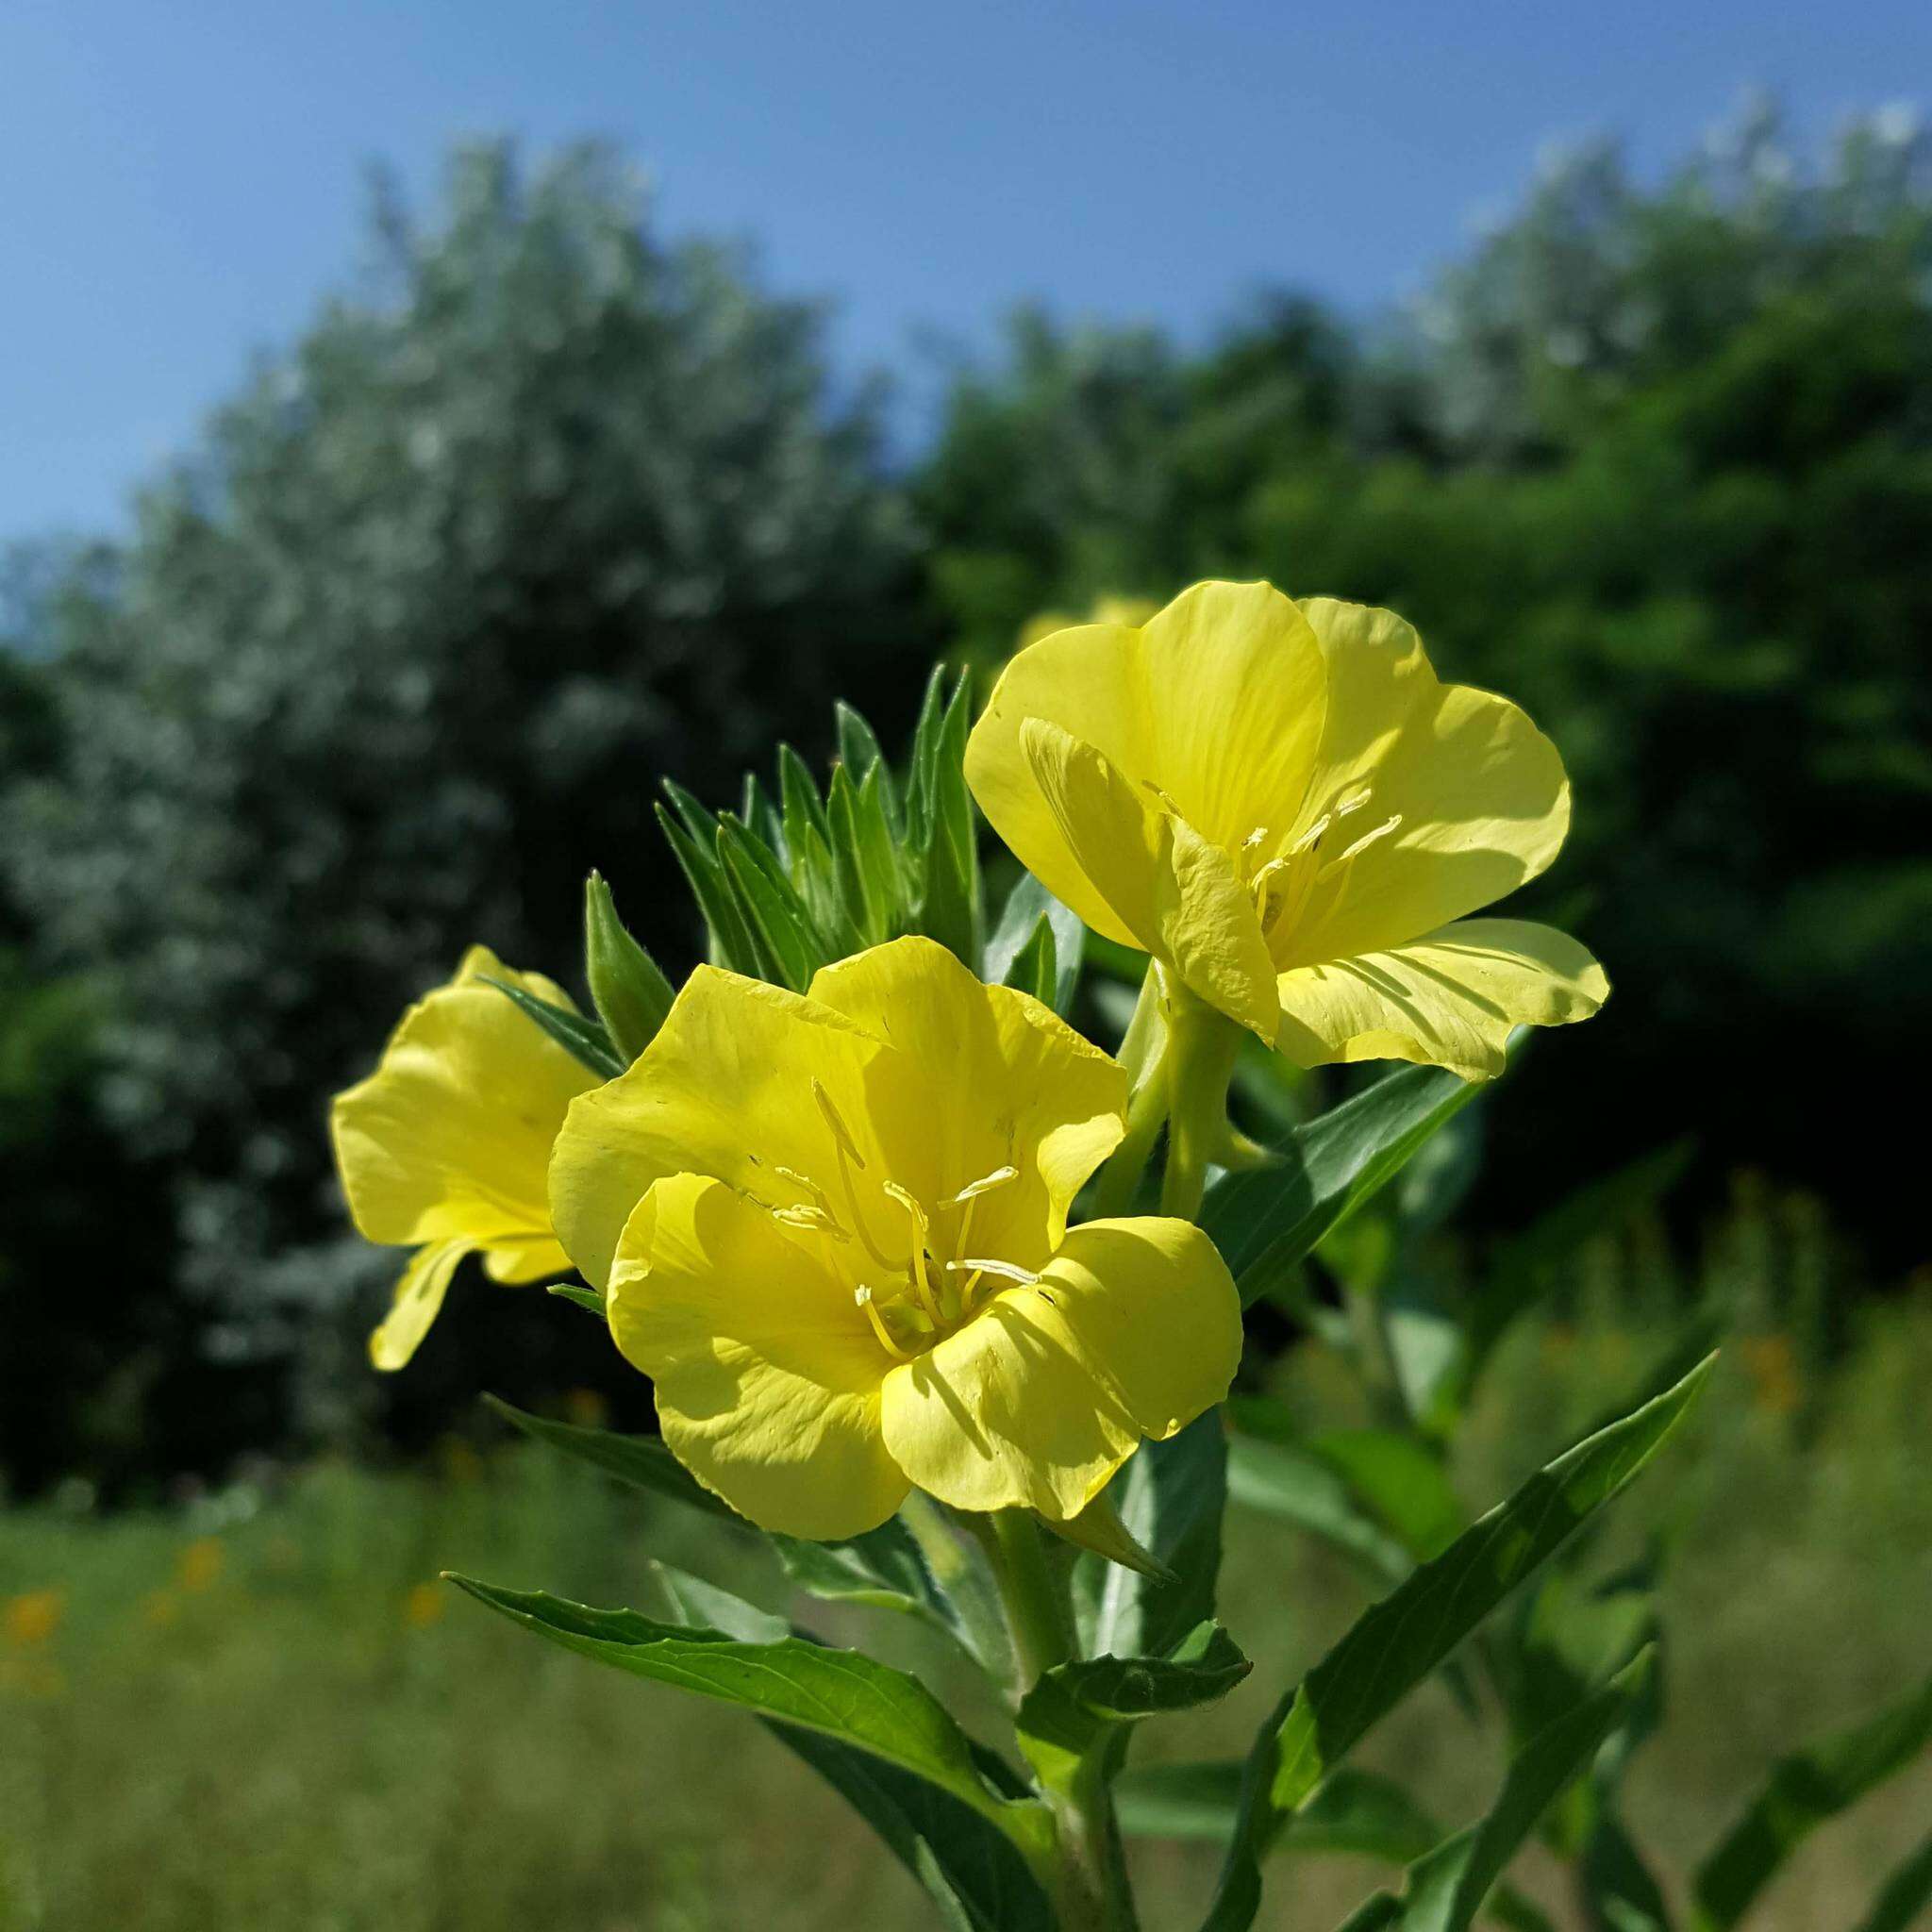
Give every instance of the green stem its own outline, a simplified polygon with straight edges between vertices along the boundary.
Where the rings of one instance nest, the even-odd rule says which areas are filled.
[[[1045,1794],[1056,1824],[1058,1861],[1051,1879],[1057,1921],[1063,1932],[1136,1932],[1137,1923],[1105,1765],[1096,1754],[1062,1786],[1048,1787]],[[1015,1706],[1045,1672],[1077,1657],[1077,1640],[1063,1572],[1053,1563],[1031,1514],[1022,1509],[993,1513],[981,1534],[1008,1619],[1016,1663]]]
[[[1227,1096],[1241,1038],[1240,1026],[1172,980],[1167,989],[1168,1046],[1164,1065],[1170,1121],[1168,1149],[1161,1200],[1162,1213],[1191,1220],[1197,1216],[1205,1190],[1207,1170],[1225,1142]]]

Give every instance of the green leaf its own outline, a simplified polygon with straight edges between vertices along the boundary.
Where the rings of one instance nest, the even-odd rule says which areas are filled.
[[[1694,1885],[1699,1932],[1722,1932],[1734,1924],[1804,1839],[1912,1761],[1932,1739],[1932,1679],[1869,1721],[1820,1740],[1778,1761],[1764,1788],[1697,1871]]]
[[[505,994],[558,1044],[602,1079],[608,1079],[625,1071],[628,1064],[613,1046],[602,1025],[562,1007],[556,1006],[510,983],[483,974],[483,981]]]
[[[758,951],[714,851],[715,833],[708,820],[704,830],[695,836],[660,804],[654,807],[658,822],[698,904],[707,927],[708,955],[713,964],[754,977],[761,971]],[[679,807],[690,795],[665,782]]]
[[[1052,1668],[1043,1677],[1085,1709],[1112,1722],[1128,1722],[1199,1707],[1221,1699],[1249,1674],[1253,1666],[1220,1624],[1208,1621],[1187,1635],[1169,1656],[1161,1658],[1102,1657],[1077,1660]]]
[[[1588,1904],[1591,1925],[1607,1932],[1671,1932],[1672,1922],[1663,1891],[1617,1818],[1607,1813],[1598,1816],[1578,1865],[1579,1886]],[[1620,1727],[1627,1729],[1630,1720],[1627,1715]]]
[[[1414,1068],[1393,1074],[1290,1135],[1281,1164],[1224,1176],[1208,1190],[1200,1219],[1237,1277],[1244,1306],[1284,1282],[1322,1237],[1335,1229],[1399,1172],[1426,1141],[1482,1090],[1437,1068]]]
[[[1580,1774],[1639,1690],[1649,1662],[1647,1656],[1638,1659],[1609,1684],[1537,1736],[1511,1763],[1496,1804],[1480,1823],[1458,1833],[1410,1865],[1399,1895],[1385,1894],[1363,1909],[1379,1908],[1366,1923],[1400,1928],[1400,1932],[1468,1932],[1488,1896],[1549,1805]]]
[[[917,929],[947,946],[972,969],[978,970],[981,954],[980,885],[974,808],[962,768],[971,720],[968,707],[969,678],[962,673],[941,720],[932,761],[926,843],[915,856],[921,869],[917,893]]]
[[[985,949],[981,976],[989,982],[1017,985],[1040,997],[1065,1018],[1077,987],[1085,939],[1082,921],[1033,877],[1025,873],[1008,895]],[[1036,949],[1052,967],[1050,990],[1042,991],[1037,967],[1030,977],[1013,977],[1024,954]],[[1050,937],[1050,950],[1041,943],[1042,927]]]
[[[1366,1856],[1403,1865],[1423,1855],[1440,1840],[1441,1830],[1402,1788],[1380,1774],[1344,1767],[1326,1782],[1278,1843],[1282,1854],[1301,1856],[1329,1853]],[[1131,1835],[1208,1840],[1225,1843],[1237,1820],[1244,1768],[1239,1760],[1128,1768],[1116,1783],[1115,1794],[1123,1829]]]
[[[857,783],[843,766],[834,769],[828,793],[827,810],[832,835],[832,850],[842,900],[850,921],[871,945],[884,942],[901,929],[904,893],[898,858],[885,817],[875,774]]]
[[[1213,1613],[1220,1568],[1226,1484],[1226,1440],[1221,1415],[1211,1409],[1165,1441],[1146,1441],[1104,1491],[1129,1535],[1170,1573],[1165,1578],[1141,1574],[1096,1557],[1084,1557],[1075,1564],[1074,1593],[1083,1649],[1088,1655],[1164,1656]]]
[[[1867,1914],[1853,1932],[1907,1932],[1932,1901],[1932,1837],[1928,1837],[1887,1879]]]
[[[916,1617],[953,1638],[976,1661],[996,1669],[1000,1659],[985,1656],[978,1631],[972,1627],[936,1574],[927,1553],[903,1517],[894,1517],[876,1528],[842,1541],[816,1542],[776,1534],[767,1536],[791,1581],[822,1600],[852,1602]]]
[[[1049,1669],[1026,1692],[1014,1720],[1020,1745],[1049,1788],[1069,1789],[1081,1764],[1097,1758],[1113,1745],[1120,1727],[1152,1717],[1194,1708],[1219,1700],[1246,1676],[1253,1667],[1220,1624],[1208,1621],[1187,1634],[1170,1656],[1160,1657],[1106,1656],[1074,1661]]]
[[[1237,1436],[1228,1448],[1228,1491],[1232,1501],[1277,1517],[1343,1551],[1383,1582],[1401,1582],[1414,1568],[1413,1558],[1401,1541],[1359,1505],[1346,1477],[1305,1445]]]
[[[596,1009],[611,1042],[627,1064],[636,1059],[657,1034],[675,998],[675,989],[646,950],[632,936],[618,916],[608,886],[594,870],[586,880],[584,911],[586,975]]]
[[[832,1738],[926,1780],[963,1803],[1024,1847],[1039,1849],[1045,1824],[1040,1807],[1007,1797],[988,1783],[966,1734],[919,1680],[856,1652],[833,1649],[791,1635],[775,1641],[743,1641],[712,1628],[663,1624],[628,1610],[601,1610],[537,1592],[518,1592],[451,1573],[449,1579],[488,1607],[558,1646],[641,1678],[663,1682],[711,1699]]]
[[[1250,1754],[1241,1825],[1224,1865],[1219,1895],[1207,1924],[1211,1932],[1234,1932],[1250,1924],[1259,1902],[1259,1864],[1274,1836],[1296,1814],[1358,1740],[1416,1685],[1444,1662],[1488,1614],[1646,1465],[1701,1391],[1715,1358],[1707,1358],[1674,1389],[1566,1452],[1367,1612],[1270,1716]]]
[[[530,1414],[491,1394],[483,1395],[485,1406],[530,1439],[598,1469],[628,1486],[672,1500],[748,1530],[752,1526],[714,1494],[697,1483],[658,1438],[629,1435],[577,1425]]]
[[[759,1719],[766,1729],[840,1791],[935,1898],[947,1924],[973,1932],[1052,1932],[1052,1915],[1045,1893],[1014,1843],[978,1813],[934,1786],[835,1739],[788,1724]],[[708,1624],[746,1642],[774,1642],[798,1634],[779,1619],[680,1571],[657,1565],[676,1619],[685,1625]],[[1015,1775],[992,1754],[974,1750],[974,1761],[990,1785],[1012,1798],[1025,1795]]]
[[[830,960],[830,950],[819,933],[803,900],[769,849],[735,819],[722,815],[718,829],[719,858],[742,915],[777,968],[777,982],[799,993],[805,991],[817,969]]]
[[[853,706],[841,700],[835,705],[838,753],[855,786],[860,786],[875,773],[879,774],[881,805],[889,826],[897,834],[900,819],[898,802],[881,745],[868,721]]]
[[[584,1285],[565,1282],[549,1284],[546,1289],[547,1293],[576,1305],[603,1320],[606,1316],[607,1310],[602,1295]]]
[[[1423,1441],[1390,1430],[1365,1429],[1305,1434],[1287,1407],[1269,1397],[1235,1397],[1227,1405],[1236,1434],[1230,1445],[1230,1492],[1237,1500],[1272,1511],[1338,1544],[1394,1581],[1406,1576],[1415,1562],[1439,1555],[1466,1526],[1467,1518],[1440,1458]]]

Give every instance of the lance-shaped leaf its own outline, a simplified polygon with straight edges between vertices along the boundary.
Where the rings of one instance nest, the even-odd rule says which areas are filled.
[[[1400,1891],[1372,1900],[1348,1924],[1398,1929],[1402,1932],[1467,1932],[1508,1864],[1557,1795],[1581,1773],[1639,1690],[1649,1658],[1637,1659],[1603,1689],[1537,1736],[1511,1763],[1496,1804],[1482,1821],[1449,1839],[1409,1867]]]
[[[1182,1711],[1218,1701],[1247,1675],[1252,1666],[1222,1626],[1209,1621],[1194,1628],[1164,1657],[1102,1657],[1073,1661],[1048,1670],[1025,1694],[1014,1721],[1021,1747],[1047,1785],[1064,1790],[1071,1784],[1079,1765],[1103,1752],[1120,1727],[1150,1717]]]
[[[917,929],[945,945],[970,966],[977,968],[981,943],[980,884],[974,807],[963,774],[965,745],[972,720],[969,711],[970,678],[963,672],[939,722],[931,754],[929,779],[924,801],[924,842],[914,848],[920,876],[916,891]]]
[[[991,1784],[966,1734],[919,1680],[857,1652],[836,1649],[790,1635],[776,1641],[743,1641],[713,1628],[660,1623],[629,1610],[601,1610],[538,1592],[519,1592],[450,1573],[449,1579],[485,1606],[557,1645],[638,1677],[662,1682],[767,1718],[823,1734],[935,1785],[994,1824],[1017,1845],[1037,1854],[1048,1829],[1039,1806],[1013,1799]]]
[[[981,976],[990,983],[1016,984],[1036,994],[1064,1016],[1070,1008],[1077,986],[1085,941],[1083,922],[1027,873],[1010,891],[986,945]],[[1035,955],[1036,964],[1026,970],[1031,977],[1013,977],[1029,952]],[[1036,981],[1041,962],[1050,966],[1043,990]]]
[[[1282,1837],[1279,1849],[1286,1855],[1353,1854],[1403,1865],[1422,1856],[1441,1840],[1442,1830],[1403,1788],[1379,1774],[1345,1766],[1328,1780],[1297,1819],[1294,1831]],[[1130,1835],[1227,1841],[1238,1815],[1244,1766],[1238,1760],[1128,1767],[1115,1784],[1115,1799],[1123,1829]]]
[[[696,1482],[658,1438],[636,1436],[573,1424],[527,1413],[492,1395],[483,1395],[485,1405],[525,1436],[565,1455],[587,1463],[628,1486],[669,1499],[744,1528],[750,1527],[726,1504]]]
[[[674,1000],[675,991],[645,948],[633,937],[618,916],[610,889],[594,870],[586,880],[584,915],[586,975],[596,1008],[609,1040],[626,1064],[635,1059],[656,1035]]]
[[[486,974],[482,980],[506,995],[545,1033],[601,1078],[608,1079],[625,1070],[627,1063],[614,1047],[602,1024],[565,1008],[548,1002],[522,988]]]
[[[1226,1486],[1226,1440],[1221,1415],[1210,1409],[1167,1441],[1143,1442],[1105,1491],[1129,1535],[1165,1569],[1166,1575],[1150,1575],[1092,1556],[1080,1558],[1074,1571],[1074,1592],[1082,1647],[1089,1655],[1167,1656],[1189,1631],[1212,1616],[1218,1584]]]
[[[834,956],[829,945],[816,928],[804,901],[768,848],[735,819],[721,814],[717,837],[719,858],[741,915],[776,964],[779,983],[795,991],[805,991],[814,973]]]
[[[1424,1142],[1481,1090],[1441,1069],[1414,1068],[1393,1074],[1288,1136],[1279,1164],[1222,1177],[1208,1192],[1200,1218],[1235,1275],[1245,1305],[1287,1282],[1319,1240],[1336,1228],[1395,1175]]]
[[[1698,1394],[1712,1366],[1709,1357],[1674,1389],[1559,1457],[1365,1614],[1264,1723],[1248,1761],[1241,1821],[1207,1924],[1210,1932],[1238,1932],[1251,1924],[1259,1901],[1261,1861],[1274,1835],[1304,1806],[1360,1738],[1417,1684],[1444,1662],[1483,1620],[1650,1460]]]
[[[707,927],[708,956],[713,963],[741,974],[774,977],[776,969],[747,926],[715,850],[715,832],[693,798],[666,781],[666,788],[683,817],[683,823],[660,803],[655,808],[658,822],[698,904]],[[701,820],[695,831],[691,824],[692,812]]]
[[[853,1601],[917,1616],[935,1624],[977,1656],[952,1597],[937,1579],[918,1539],[899,1517],[848,1541],[820,1543],[759,1532],[715,1495],[696,1482],[658,1438],[629,1435],[576,1425],[529,1414],[488,1394],[487,1405],[525,1435],[633,1487],[700,1510],[770,1543],[792,1582],[822,1599]]]
[[[1853,1932],[1908,1932],[1927,1907],[1932,1905],[1932,1836],[1928,1838],[1887,1877],[1866,1916],[1859,1923]]]
[[[934,1897],[947,1924],[970,1932],[1051,1932],[1052,1916],[1047,1898],[1025,1858],[1005,1833],[946,1791],[826,1735],[762,1718],[764,1728],[839,1790]],[[778,1618],[683,1572],[657,1565],[675,1619],[687,1627],[707,1625],[741,1641],[770,1644],[799,1635]],[[974,1747],[974,1762],[991,1788],[1014,1799],[1025,1794],[1014,1773],[992,1754]]]
[[[1736,1924],[1756,1897],[1804,1839],[1912,1761],[1932,1739],[1932,1679],[1872,1720],[1821,1740],[1777,1762],[1765,1786],[1698,1870],[1694,1886],[1698,1927],[1719,1932]]]

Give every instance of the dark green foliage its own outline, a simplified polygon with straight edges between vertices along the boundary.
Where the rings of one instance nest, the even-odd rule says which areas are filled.
[[[831,690],[863,691],[884,722],[908,723],[933,651],[902,601],[910,555],[864,418],[829,400],[810,308],[764,296],[732,255],[659,242],[622,171],[596,151],[569,154],[527,174],[499,146],[458,158],[440,222],[419,228],[388,202],[378,215],[379,274],[321,316],[211,420],[203,447],[142,496],[133,539],[33,596],[62,757],[3,795],[0,861],[49,972],[101,968],[110,1097],[129,1144],[171,1166],[179,1198],[181,1255],[144,1254],[145,1280],[213,1298],[243,1353],[272,1356],[295,1342],[317,1374],[340,1361],[368,1400],[358,1336],[390,1265],[345,1236],[322,1126],[327,1093],[366,1071],[406,1004],[482,939],[512,964],[560,970],[577,956],[578,883],[594,861],[670,966],[687,964],[697,934],[647,807],[661,774],[718,794],[779,735],[821,741]],[[501,1297],[505,1322],[556,1324],[555,1307]],[[314,1312],[350,1300],[334,1346],[309,1333]],[[594,1380],[590,1342],[565,1374]],[[461,1350],[459,1317],[430,1352]]]

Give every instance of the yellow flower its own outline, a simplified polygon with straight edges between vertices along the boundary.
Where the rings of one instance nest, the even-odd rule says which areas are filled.
[[[664,1440],[698,1479],[759,1525],[816,1539],[853,1535],[884,1522],[914,1485],[966,1510],[1028,1507],[1058,1522],[1077,1515],[1143,1437],[1166,1438],[1224,1395],[1241,1346],[1239,1299],[1208,1238],[1185,1222],[1151,1217],[1065,1225],[1073,1195],[1121,1138],[1127,1083],[1121,1068],[1027,995],[981,983],[940,945],[908,937],[819,972],[806,997],[703,966],[681,991],[658,1037],[625,1074],[574,1103],[552,1160],[551,1195],[558,1234],[586,1276],[605,1290],[613,1338],[631,1363],[652,1376]]]
[[[1534,923],[1467,917],[1545,869],[1563,841],[1571,806],[1559,756],[1521,709],[1499,696],[1437,681],[1414,630],[1390,612],[1320,598],[1294,603],[1268,584],[1197,584],[1140,628],[1106,623],[1061,631],[1024,650],[1006,669],[967,746],[970,786],[997,832],[1042,882],[1104,936],[1150,954],[1191,993],[1256,1032],[1301,1065],[1391,1058],[1441,1065],[1474,1079],[1500,1072],[1510,1028],[1588,1018],[1608,994],[1603,969],[1574,939]]]
[[[372,1241],[417,1246],[397,1286],[391,1312],[370,1339],[371,1359],[379,1370],[397,1370],[408,1362],[437,1315],[458,1261],[479,1251],[491,1279],[524,1283],[567,1272],[570,1263],[551,1230],[544,1183],[551,1146],[570,1102],[597,1079],[486,978],[511,983],[554,1005],[572,1005],[562,989],[540,974],[511,973],[485,947],[474,946],[453,980],[410,1008],[392,1036],[375,1073],[334,1101],[332,1129],[337,1164],[355,1224]]]
[[[0,1622],[8,1643],[24,1648],[40,1645],[50,1640],[58,1630],[64,1615],[66,1601],[64,1591],[50,1588],[19,1594],[8,1599]]]
[[[406,1594],[403,1605],[403,1618],[407,1625],[413,1629],[427,1628],[439,1622],[444,1613],[448,1591],[437,1583],[425,1581],[414,1584]]]
[[[202,1537],[184,1547],[177,1561],[175,1581],[181,1591],[196,1593],[208,1590],[219,1580],[225,1564],[225,1552],[219,1541],[212,1537]]]

